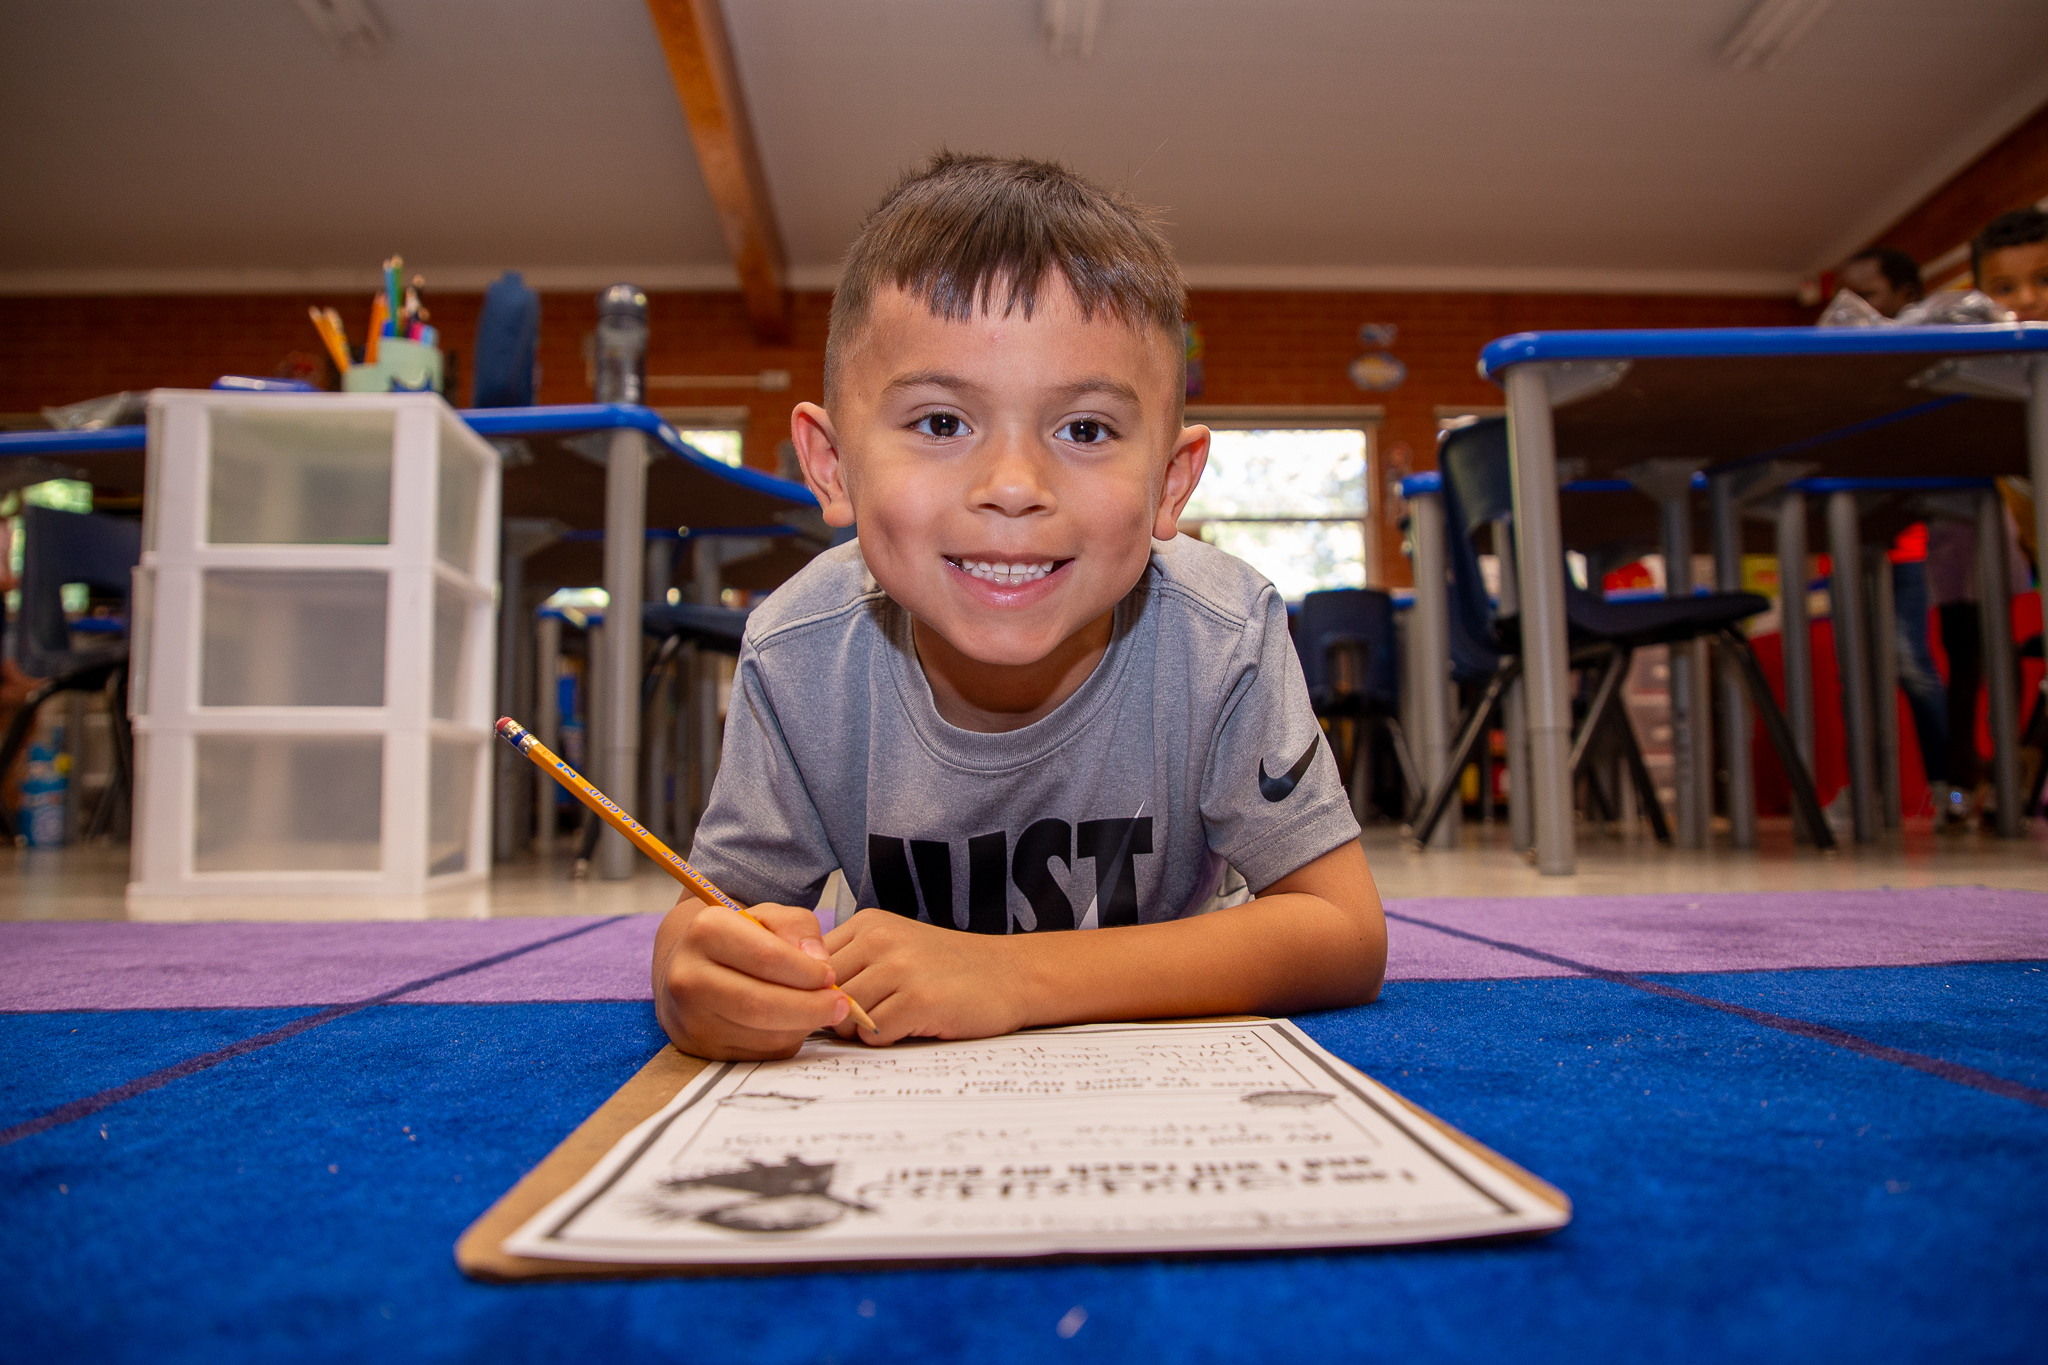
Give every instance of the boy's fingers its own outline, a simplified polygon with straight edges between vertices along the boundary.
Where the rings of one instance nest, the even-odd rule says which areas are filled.
[[[847,1000],[839,991],[827,989],[795,989],[769,984],[746,974],[711,963],[705,976],[693,983],[679,1000],[692,1015],[708,1016],[734,1028],[769,1034],[805,1033],[838,1023],[848,1012]]]
[[[748,912],[779,937],[795,947],[807,940],[815,941],[821,939],[821,929],[814,913],[803,908],[769,903],[763,903],[749,907]]]
[[[764,982],[806,991],[818,990],[832,985],[836,977],[831,963],[737,914],[720,909],[697,916],[689,928],[689,945],[699,956]]]

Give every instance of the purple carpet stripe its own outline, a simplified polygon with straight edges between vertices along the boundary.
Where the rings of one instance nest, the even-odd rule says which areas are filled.
[[[597,916],[396,922],[206,923],[0,922],[0,1011],[301,1007],[351,1003],[505,950],[560,935],[563,929],[592,922]],[[650,998],[647,967],[657,914],[632,916],[593,939],[578,939],[563,965],[551,953],[457,980],[457,988],[474,982],[475,995],[438,995],[434,1002]]]
[[[1680,973],[1807,968],[1929,965],[1962,961],[2008,961],[2048,959],[2048,894],[1985,886],[1760,893],[1685,893],[1513,898],[1435,898],[1390,902],[1388,907],[1477,936],[1468,943],[1429,933],[1396,935],[1390,943],[1388,977],[1392,980],[1476,979],[1554,974],[1531,959],[1516,960],[1483,946],[1490,939],[1518,942],[1610,970],[1637,973]]]
[[[36,1117],[0,1130],[0,1147],[92,1115],[127,1100],[234,1059],[287,1040],[316,1027],[464,975],[482,971],[538,950],[594,931],[625,917],[614,917],[591,922],[550,938],[536,941],[399,986],[363,1000],[334,1005],[264,1033],[186,1060],[69,1103]]]
[[[1632,975],[1576,961],[1538,949],[1480,936],[1389,910],[1388,918],[1477,942],[1505,952],[1517,954],[1588,977],[1723,1012],[1769,1028],[1819,1041],[1857,1054],[1918,1070],[1946,1081],[2048,1109],[2048,1090],[2032,1087],[1974,1068],[1875,1042],[1840,1029],[1719,1000]]]

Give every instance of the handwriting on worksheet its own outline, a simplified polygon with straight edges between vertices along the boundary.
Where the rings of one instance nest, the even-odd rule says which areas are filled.
[[[515,1254],[600,1261],[702,1263],[935,1258],[1374,1244],[1546,1230],[1568,1216],[1526,1181],[1475,1155],[1283,1020],[1222,1024],[1104,1026],[882,1049],[818,1038],[787,1062],[712,1065],[506,1245]]]

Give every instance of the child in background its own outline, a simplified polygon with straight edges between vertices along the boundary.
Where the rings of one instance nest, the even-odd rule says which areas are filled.
[[[1183,423],[1183,281],[1154,216],[1050,163],[941,155],[893,190],[858,232],[833,301],[823,406],[799,404],[791,420],[797,457],[832,526],[858,525],[859,539],[822,555],[750,616],[729,710],[722,765],[690,859],[770,927],[683,897],[658,930],[653,963],[657,1015],[679,1049],[716,1059],[787,1056],[821,1026],[852,1036],[841,986],[877,1020],[865,1042],[988,1036],[1038,1024],[1338,1007],[1374,1000],[1385,968],[1385,922],[1333,759],[1311,709],[1279,596],[1245,564],[1178,533],[1176,522],[1205,466],[1209,432]],[[833,871],[843,872],[857,913],[812,914]]]
[[[1948,693],[1948,810],[1937,817],[1939,827],[1962,828],[1973,816],[1987,820],[1994,814],[1990,784],[1981,780],[1982,759],[1977,748],[1977,711],[1981,688],[1981,635],[1974,521],[1956,521],[1942,537],[1931,534],[1944,524],[1932,523],[1928,556],[1928,577],[1950,666]],[[1996,217],[1971,241],[1971,257],[1976,288],[2023,323],[2048,321],[2048,214],[2028,206]],[[1999,480],[2007,502],[2008,556],[2014,595],[2028,590],[2025,550],[2032,523],[2031,509],[2023,505],[2015,526],[2013,480]],[[2022,789],[2030,789],[2031,772],[2023,775]],[[2022,755],[2023,765],[2039,761],[2038,756]]]

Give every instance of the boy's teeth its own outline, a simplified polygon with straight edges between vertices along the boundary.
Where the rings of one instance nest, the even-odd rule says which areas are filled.
[[[1049,574],[1055,566],[1051,561],[1034,563],[990,561],[974,561],[961,559],[954,562],[971,575],[1002,586],[1014,586],[1037,580]]]

